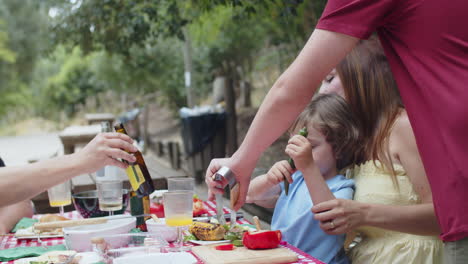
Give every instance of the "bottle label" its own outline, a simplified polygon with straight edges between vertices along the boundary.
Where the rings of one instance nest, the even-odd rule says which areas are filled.
[[[128,176],[129,180],[133,190],[136,191],[138,190],[142,183],[143,184],[145,181],[145,179],[139,165],[135,164],[136,165],[131,165],[127,167],[126,172]]]

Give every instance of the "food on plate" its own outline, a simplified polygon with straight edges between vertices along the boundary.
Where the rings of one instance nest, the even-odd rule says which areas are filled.
[[[243,247],[244,245],[243,246],[243,241],[241,240],[233,240],[232,243],[234,246],[239,247]]]
[[[197,222],[193,222],[191,226],[189,228],[189,232],[197,238],[197,239],[207,241],[213,241],[222,240],[226,234],[226,230],[222,225],[218,224],[209,223]]]
[[[229,225],[220,225],[215,219],[211,219],[210,223],[198,222],[194,222],[189,229],[190,234],[189,234],[184,237],[184,241],[197,240],[205,241],[209,241],[230,240],[233,245],[237,247],[242,247],[243,245],[242,239],[245,232],[256,230],[248,225],[236,225],[232,227]],[[224,236],[221,235],[224,233]]]
[[[48,222],[61,221],[69,220],[71,219],[55,214],[44,214],[39,220],[40,223]]]
[[[197,197],[199,196],[195,195],[194,194],[193,203],[193,216],[195,217],[200,216],[207,213],[208,212],[204,205],[202,200]]]
[[[54,236],[63,235],[63,233],[62,228],[57,228],[42,230],[40,230],[34,229],[33,226],[26,228],[22,229],[18,229],[16,233],[15,232],[15,236],[20,238],[23,237],[29,237],[37,235],[46,236]],[[71,220],[67,218],[59,215],[53,214],[45,214],[39,219],[39,223],[53,222],[58,221],[60,221]]]
[[[64,263],[77,264],[81,261],[81,256],[76,256],[77,252],[75,251],[69,250],[67,251],[52,251],[45,253],[42,255],[38,257],[34,258],[22,259],[15,261],[15,264],[49,264]]]
[[[264,230],[259,231],[246,232],[243,237],[243,245],[249,249],[270,249],[278,247],[282,238],[281,231],[278,230],[274,231]]]
[[[39,220],[40,223],[54,222],[59,221],[63,221],[70,220],[70,219],[59,215],[53,214],[44,214]],[[62,228],[50,228],[52,229],[36,230],[35,229],[36,234],[38,232],[41,234],[46,234],[44,233],[53,234],[61,234],[63,233]]]
[[[215,246],[215,249],[218,250],[225,251],[229,251],[234,249],[234,245],[232,244],[223,244],[221,245]]]
[[[242,240],[244,233],[248,231],[249,229],[249,227],[245,227],[240,225],[235,225],[235,226],[229,229],[224,237],[227,240],[231,240],[233,245],[234,244],[237,247],[242,247],[243,245]]]

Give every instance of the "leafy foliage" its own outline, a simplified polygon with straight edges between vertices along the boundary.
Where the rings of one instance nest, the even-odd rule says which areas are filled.
[[[192,39],[193,78],[192,83],[198,98],[206,97],[211,91],[211,83],[215,73],[222,73],[233,81],[249,77],[258,63],[271,64],[272,59],[267,56],[280,56],[279,64],[287,64],[297,53],[309,35],[325,4],[325,0],[310,1],[296,0],[259,0],[253,1],[231,0],[159,0],[155,1],[117,0],[1,0],[0,5],[0,88],[0,115],[13,107],[32,109],[38,114],[50,116],[63,110],[70,114],[75,112],[78,105],[84,104],[85,100],[107,90],[133,95],[156,93],[159,101],[175,109],[185,105],[183,45],[186,37]]]
[[[9,41],[7,32],[5,32],[4,23],[4,22],[0,20],[0,62],[9,63],[14,63],[16,59],[16,55],[13,51],[8,48],[8,41]]]
[[[44,17],[44,10],[40,2],[32,0],[17,1],[13,0],[2,0],[0,3],[0,105],[0,115],[2,118],[9,115],[17,109],[20,113],[27,113],[31,107],[32,93],[27,84],[30,80],[36,61],[42,51],[42,47],[46,41],[43,34],[44,25],[47,23]]]
[[[49,78],[47,87],[46,85],[45,95],[52,103],[62,109],[65,109],[66,113],[71,114],[75,113],[75,106],[78,104],[84,104],[87,97],[95,94],[101,91],[100,87],[93,84],[92,79],[92,73],[88,68],[89,58],[82,59],[82,53],[79,48],[74,48],[70,54],[60,54],[64,56],[64,62],[57,74]]]
[[[182,38],[181,28],[188,22],[180,17],[177,1],[162,0],[157,2],[151,1],[113,0],[104,0],[100,1],[64,1],[56,7],[57,13],[53,27],[56,34],[56,41],[62,43],[68,43],[81,46],[82,50],[86,53],[96,50],[104,49],[108,52],[121,54],[125,56],[130,56],[130,51],[133,46],[143,47],[148,38],[175,36]]]

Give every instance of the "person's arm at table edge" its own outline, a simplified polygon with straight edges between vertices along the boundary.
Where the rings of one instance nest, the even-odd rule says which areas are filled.
[[[14,227],[19,220],[24,217],[33,217],[33,211],[32,202],[29,200],[25,200],[18,203],[3,207],[0,207],[0,234],[5,234],[10,232]]]
[[[18,202],[35,196],[51,187],[67,180],[74,176],[79,175],[85,172],[84,168],[85,164],[80,164],[80,161],[76,158],[76,154],[71,154],[23,166],[13,166],[5,167],[0,169],[0,206],[4,206]]]
[[[122,149],[124,149],[134,152],[138,149],[131,144],[133,142],[130,137],[119,133],[102,133],[97,136],[80,151],[72,154],[21,166],[13,166],[0,168],[0,207],[6,206],[27,199],[31,198],[53,186],[63,182],[81,174],[94,172],[107,165],[117,166],[123,168],[127,166],[116,159],[125,159],[131,162],[135,161],[134,157]]]
[[[359,39],[343,34],[322,30],[316,29],[311,36],[300,54],[284,73],[278,79],[270,90],[265,98],[252,123],[244,140],[239,148],[233,155],[233,159],[241,161],[236,164],[249,163],[249,168],[255,166],[250,163],[257,161],[262,152],[288,128],[294,120],[309,102],[317,88],[325,76],[349,53],[359,40]],[[248,183],[244,178],[250,178],[250,173],[242,175],[237,175],[242,179],[238,179],[241,183],[240,195],[235,207],[240,208],[245,201],[248,188]]]

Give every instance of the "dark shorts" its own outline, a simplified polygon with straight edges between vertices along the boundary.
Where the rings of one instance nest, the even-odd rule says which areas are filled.
[[[464,239],[456,241],[450,242],[445,242],[444,245],[444,263],[447,264],[464,264],[468,263],[468,238],[464,238]]]

